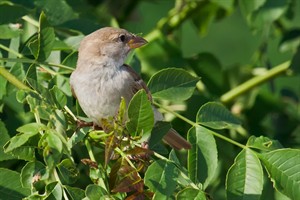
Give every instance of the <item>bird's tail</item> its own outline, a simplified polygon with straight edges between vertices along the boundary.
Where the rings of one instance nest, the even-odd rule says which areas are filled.
[[[163,140],[173,148],[177,150],[184,149],[189,149],[191,148],[191,144],[182,137],[177,131],[172,128],[171,128],[168,133],[164,136]]]

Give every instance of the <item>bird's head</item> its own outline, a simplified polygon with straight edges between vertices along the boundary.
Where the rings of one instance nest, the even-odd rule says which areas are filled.
[[[115,28],[111,27],[106,27],[98,30],[90,34],[84,38],[80,44],[79,53],[79,57],[84,58],[91,60],[96,60],[104,58],[108,60],[113,60],[116,64],[122,65],[128,54],[131,50],[143,46],[148,42],[143,38],[135,35],[131,33],[124,29]]]

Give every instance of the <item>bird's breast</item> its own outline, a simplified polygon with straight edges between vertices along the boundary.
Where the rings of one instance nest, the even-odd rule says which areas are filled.
[[[131,88],[134,80],[131,76],[126,70],[109,68],[110,67],[104,67],[102,68],[96,68],[88,70],[79,73],[75,70],[72,74],[70,80],[71,85],[82,109],[88,117],[92,119],[95,123],[99,124],[101,119],[110,117],[115,115],[119,107],[120,102],[122,97],[124,97],[127,104],[128,104],[133,95]]]

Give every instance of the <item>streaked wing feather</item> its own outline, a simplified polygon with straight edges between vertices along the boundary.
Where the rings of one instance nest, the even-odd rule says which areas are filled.
[[[152,103],[152,96],[150,91],[146,84],[141,78],[139,75],[139,74],[136,73],[133,68],[126,64],[123,64],[123,67],[126,68],[126,69],[132,76],[135,81],[132,89],[133,90],[133,94],[134,94],[140,90],[143,89],[145,90],[148,96],[148,98]]]

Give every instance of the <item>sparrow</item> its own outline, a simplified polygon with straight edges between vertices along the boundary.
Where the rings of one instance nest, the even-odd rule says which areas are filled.
[[[146,44],[148,42],[143,38],[135,35],[124,29],[109,27],[104,27],[84,37],[80,44],[78,51],[78,57],[76,69],[72,73],[70,77],[70,83],[73,94],[77,99],[84,113],[92,120],[94,124],[101,127],[101,120],[115,116],[119,108],[122,96],[128,104],[136,92],[143,89],[147,92],[149,100],[152,101],[151,94],[146,84],[136,72],[129,66],[123,63],[130,51]],[[162,139],[174,149],[191,149],[191,144],[182,137],[181,137],[172,127]],[[153,107],[155,121],[163,121],[163,115],[157,109]]]

